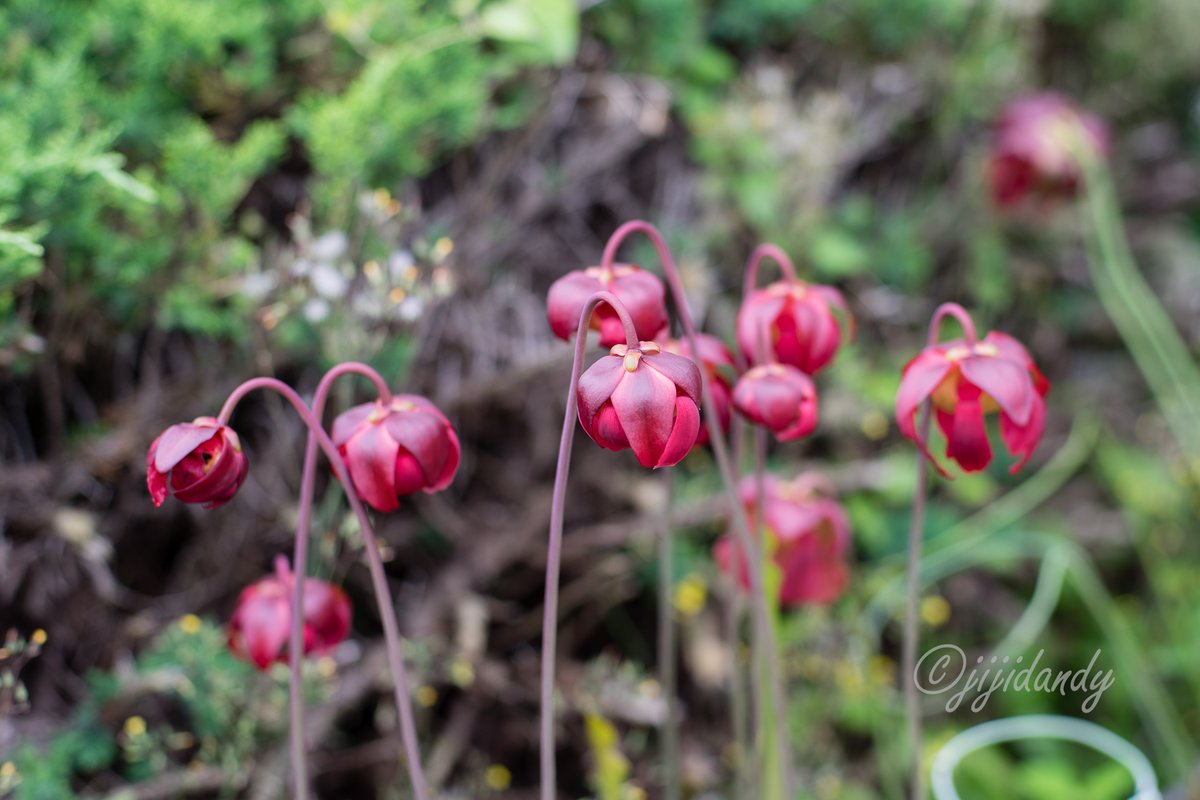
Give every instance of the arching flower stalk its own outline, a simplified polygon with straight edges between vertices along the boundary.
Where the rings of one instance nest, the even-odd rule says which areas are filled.
[[[318,387],[314,413],[290,386],[273,378],[254,378],[235,388],[215,419],[202,418],[189,425],[174,426],[153,442],[148,455],[148,486],[157,506],[165,499],[168,484],[184,502],[207,502],[209,508],[229,500],[245,478],[245,459],[228,422],[239,401],[259,388],[276,392],[291,404],[309,430],[302,484],[300,514],[294,560],[299,575],[269,579],[245,593],[231,628],[231,646],[244,649],[259,663],[279,655],[278,602],[291,589],[289,642],[292,770],[294,778],[293,797],[308,800],[309,790],[303,734],[303,700],[300,690],[300,665],[305,653],[333,643],[348,627],[348,611],[335,592],[323,590],[313,599],[321,608],[306,602],[305,585],[314,581],[302,578],[307,559],[307,541],[318,448],[329,461],[359,523],[383,625],[410,777],[417,800],[429,798],[422,773],[409,691],[394,608],[388,590],[381,554],[369,519],[345,461],[318,421],[331,384],[338,376],[353,372],[369,375],[380,391],[381,402],[392,403],[392,396],[380,377],[363,364],[343,364],[326,374]],[[265,609],[268,613],[269,630],[261,625]]]
[[[546,572],[542,648],[540,744],[541,790],[542,800],[555,800],[557,791],[553,707],[559,581],[566,492],[576,417],[590,438],[610,451],[631,448],[643,467],[672,467],[692,449],[699,429],[698,401],[701,382],[700,371],[690,359],[664,352],[654,341],[640,341],[632,318],[619,299],[610,292],[598,292],[587,298],[580,313],[552,498]],[[586,371],[582,371],[589,323],[600,304],[606,304],[622,323],[626,343],[615,345]]]
[[[921,709],[914,675],[919,634],[919,571],[930,463],[944,476],[950,476],[929,451],[927,444],[934,410],[947,441],[946,455],[968,472],[985,469],[992,457],[984,416],[999,412],[1001,437],[1018,460],[1011,470],[1015,472],[1027,462],[1042,437],[1045,409],[1044,397],[1050,386],[1019,341],[995,331],[980,340],[969,314],[957,303],[945,303],[937,308],[930,322],[926,348],[905,366],[896,400],[897,425],[903,434],[918,444],[917,479],[911,512],[907,554],[906,599],[902,652],[902,674],[912,762],[911,798],[925,797]],[[963,330],[964,338],[939,344],[940,324],[948,315],[956,318]]]
[[[769,579],[778,572],[764,528],[762,506],[766,492],[767,430],[782,442],[808,437],[817,424],[817,392],[811,376],[834,360],[841,342],[843,325],[853,333],[853,319],[838,289],[812,285],[798,279],[791,258],[778,246],[761,243],[751,254],[744,271],[742,304],[737,317],[738,342],[743,359],[750,365],[734,387],[733,403],[740,415],[755,424],[755,454],[752,480],[755,502],[743,510],[754,519],[751,531],[757,544],[751,549],[735,543],[734,550],[747,556],[737,560],[742,576],[746,567],[756,563],[765,580],[759,600],[767,609],[768,629],[773,632],[779,607],[778,591]],[[759,691],[754,694],[759,737],[765,759],[764,796],[771,798],[795,796],[789,781],[790,769],[785,760],[789,757],[787,737],[771,736],[771,728],[786,728],[785,711]],[[757,288],[758,270],[765,259],[775,260],[784,277],[764,289]]]
[[[760,565],[753,559],[749,565],[749,574],[754,636],[752,640],[753,659],[767,677],[768,689],[772,707],[776,710],[774,739],[780,743],[779,782],[788,796],[794,796],[790,749],[787,745],[787,700],[780,668],[777,641],[765,603]],[[657,253],[688,347],[692,353],[702,353],[700,336],[674,259],[661,234],[653,225],[641,220],[635,220],[622,224],[607,241],[600,263],[601,268],[613,266],[619,247],[630,234],[640,233],[649,238]],[[752,539],[748,522],[737,496],[735,471],[721,427],[720,409],[715,401],[711,377],[702,369],[700,373],[705,425],[709,433],[709,443],[720,474],[736,537],[747,552],[751,552]]]

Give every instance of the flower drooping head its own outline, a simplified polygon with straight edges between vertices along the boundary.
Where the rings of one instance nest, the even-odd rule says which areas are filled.
[[[716,337],[705,333],[697,333],[696,340],[700,358],[694,358],[687,338],[673,339],[667,338],[665,332],[659,336],[664,351],[693,360],[704,373],[708,380],[713,402],[721,430],[728,433],[732,418],[732,387],[729,375],[736,375],[737,367],[732,354],[723,341]],[[701,425],[695,445],[702,446],[709,442],[709,433],[707,425]]]
[[[208,509],[216,508],[231,499],[246,478],[248,463],[235,431],[212,417],[199,417],[192,422],[173,425],[153,441],[147,453],[147,486],[155,506],[161,506],[170,493],[184,503],[201,503]]]
[[[787,278],[747,293],[738,313],[736,325],[738,346],[749,364],[765,364],[759,350],[759,338],[766,332],[765,346],[776,361],[792,366],[809,375],[814,375],[833,361],[842,340],[843,324],[835,310],[841,313],[849,332],[853,333],[853,319],[840,292],[832,287],[807,283],[796,278]]]
[[[266,670],[275,662],[287,663],[289,656],[287,647],[291,623],[292,596],[295,578],[291,573],[285,560],[281,555],[276,561],[276,573],[260,580],[243,590],[229,624],[228,639],[229,647],[234,654],[252,661],[259,670]],[[318,654],[328,651],[347,638],[350,629],[351,607],[345,592],[339,587],[315,578],[304,578],[304,605],[303,655]]]
[[[579,377],[577,392],[579,420],[584,429],[597,444],[614,451],[631,447],[641,466],[657,468],[674,465],[690,452],[696,441],[700,426],[701,378],[696,364],[688,358],[665,352],[654,341],[641,341],[636,348],[617,343]]]
[[[818,400],[815,386],[810,377],[791,365],[773,363],[753,367],[741,376],[734,388],[733,403],[737,410],[753,422],[771,430],[778,441],[789,441],[809,435],[816,427],[818,415]]]
[[[585,305],[594,293],[603,291],[611,293],[625,306],[632,320],[638,337],[649,340],[668,323],[665,301],[665,291],[662,281],[655,275],[630,264],[616,264],[610,267],[596,266],[570,272],[551,284],[547,299],[548,320],[554,334],[561,339],[568,340],[575,334],[578,322]],[[592,315],[589,327],[600,331],[600,345],[606,347],[627,341],[622,324],[616,312],[608,304],[601,304]]]
[[[420,491],[431,493],[445,489],[453,479],[460,462],[460,445],[455,431],[447,418],[426,398],[415,395],[396,395],[388,404],[378,401],[357,406],[342,413],[334,420],[331,437],[342,456],[355,489],[365,503],[382,512],[394,511],[400,507],[399,498]]]
[[[848,519],[840,504],[833,499],[824,479],[807,472],[789,483],[770,475],[765,476],[762,503],[762,527],[770,542],[771,560],[781,572],[779,603],[783,609],[806,604],[830,604],[841,596],[849,582],[849,569],[846,560],[850,547],[850,533]],[[714,547],[714,558],[720,569],[727,574],[735,573],[742,590],[750,589],[748,569],[736,541],[728,535],[718,540]],[[739,495],[753,530],[756,526],[758,492],[755,479],[749,475],[739,485]]]
[[[1105,157],[1109,151],[1110,141],[1107,127],[1098,117],[1080,109],[1064,97],[1051,91],[1018,98],[1009,103],[998,118],[988,165],[988,178],[993,199],[1001,206],[1012,206],[1029,197],[1051,200],[1071,198],[1077,190],[1082,176],[1080,161],[1084,149],[1095,157]]]
[[[934,330],[942,313],[954,315],[962,322],[967,337],[929,345],[905,366],[896,400],[896,417],[901,434],[912,440],[944,476],[948,474],[930,452],[914,420],[923,401],[931,400],[939,427],[947,439],[946,457],[956,461],[965,472],[985,470],[992,458],[985,417],[998,411],[1000,418],[1000,436],[1010,453],[1018,458],[1010,471],[1017,472],[1033,454],[1044,432],[1045,400],[1050,384],[1038,369],[1027,351],[1014,337],[992,331],[979,341],[967,312],[955,304],[946,304],[934,319]]]

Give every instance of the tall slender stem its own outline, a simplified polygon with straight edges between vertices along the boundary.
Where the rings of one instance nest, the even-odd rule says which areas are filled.
[[[553,702],[554,696],[558,601],[558,587],[560,572],[565,500],[578,405],[577,389],[586,350],[588,326],[593,311],[601,303],[606,303],[615,310],[621,320],[629,347],[637,347],[638,339],[632,320],[624,307],[615,296],[607,292],[597,292],[588,299],[582,311],[576,334],[575,348],[552,495],[546,571],[542,639],[540,698],[540,800],[555,800],[557,793]]]
[[[906,599],[902,651],[902,676],[912,762],[911,787],[911,800],[924,800],[924,788],[922,719],[917,685],[914,675],[916,667],[916,652],[919,635],[919,572],[929,474],[929,466],[923,453],[917,452],[917,480],[911,511],[907,555]],[[927,400],[920,409],[919,434],[924,442],[928,438],[931,420],[930,404]]]
[[[409,775],[416,800],[429,800],[422,770],[406,667],[404,661],[395,609],[391,601],[381,554],[370,520],[336,448],[316,418],[293,388],[275,378],[254,378],[238,386],[225,402],[218,419],[226,423],[240,399],[251,392],[260,389],[275,391],[291,403],[317,441],[319,447],[329,461],[355,515],[365,542],[368,565],[383,625],[389,663],[394,681],[394,693],[399,715]],[[303,609],[300,605],[293,617],[299,616]],[[299,785],[306,784],[306,776]]]
[[[675,627],[673,617],[673,571],[672,508],[674,491],[673,470],[669,469],[663,472],[665,499],[658,539],[658,647],[659,681],[665,700],[665,715],[660,731],[664,768],[664,800],[679,800],[681,794],[679,760],[680,756],[680,721],[677,695],[677,665]]]
[[[303,627],[302,614],[293,614],[290,635],[290,678],[289,682],[290,742],[294,773],[305,776],[303,790],[298,777],[297,800],[306,800],[307,792],[306,750],[303,736],[305,711],[301,682]],[[293,566],[296,572],[303,576],[307,574],[308,551],[318,454],[319,450],[317,438],[310,428],[307,433],[294,546]],[[319,382],[313,397],[312,416],[320,425],[331,387],[339,377],[349,374],[361,374],[372,381],[383,402],[391,402],[391,391],[380,375],[367,365],[356,362],[346,362],[338,365],[326,372]],[[297,580],[293,590],[292,608],[304,609],[304,580]],[[398,717],[403,713],[397,708]]]
[[[902,648],[902,677],[912,764],[910,800],[923,800],[925,793],[924,785],[922,720],[918,690],[915,678],[916,653],[919,636],[919,573],[929,476],[929,465],[923,452],[917,453],[917,479],[911,511],[907,553],[906,582],[906,598]],[[930,322],[927,339],[927,345],[936,345],[941,322],[947,317],[954,317],[961,325],[968,344],[974,345],[979,337],[969,314],[958,303],[943,303],[935,311]],[[919,441],[928,441],[932,417],[930,401],[926,400],[920,408],[918,421]]]
[[[748,297],[757,287],[759,269],[762,262],[768,258],[775,261],[779,266],[786,280],[793,282],[797,280],[796,272],[793,262],[786,252],[776,245],[768,243],[764,243],[757,246],[752,252],[747,262],[743,275],[743,298]]]
[[[766,661],[773,707],[776,711],[776,734],[781,745],[780,765],[782,784],[789,799],[794,797],[790,749],[786,730],[787,706],[780,668],[777,644],[764,602],[762,573],[755,559],[746,558],[751,587],[751,604],[755,627],[759,629],[763,645],[759,658]],[[603,252],[601,266],[611,267],[620,244],[631,234],[639,231],[650,239],[655,248],[673,297],[691,352],[698,354],[697,330],[676,264],[662,236],[654,226],[642,220],[635,220],[621,225],[610,237]],[[722,479],[737,541],[747,555],[755,551],[745,511],[738,500],[735,474],[720,427],[720,419],[713,399],[709,378],[704,370],[700,370],[705,422],[710,434],[710,444]]]

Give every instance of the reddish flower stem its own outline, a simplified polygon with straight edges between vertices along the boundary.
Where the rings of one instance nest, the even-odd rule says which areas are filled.
[[[675,629],[673,615],[673,572],[672,509],[674,490],[673,471],[669,469],[663,473],[664,505],[658,540],[658,634],[657,643],[660,687],[665,699],[664,721],[660,727],[661,747],[664,764],[664,800],[680,800],[681,794],[679,761],[680,749],[680,723],[677,694],[677,665]]]
[[[759,269],[762,261],[769,258],[778,264],[786,280],[793,282],[797,280],[796,271],[790,256],[778,246],[768,243],[763,243],[756,247],[749,258],[744,271],[743,286],[743,299],[751,294],[757,287]]]
[[[912,769],[910,788],[910,800],[923,800],[925,793],[925,779],[923,767],[923,723],[915,674],[917,649],[919,637],[919,571],[929,479],[929,465],[924,453],[917,452],[917,479],[911,511],[907,553],[906,580],[906,599],[902,648],[902,673],[909,740],[911,749]],[[939,305],[931,318],[926,342],[932,346],[938,343],[941,324],[946,317],[953,317],[960,323],[967,343],[973,346],[978,340],[976,328],[968,312],[960,304],[950,302]],[[931,404],[927,398],[921,405],[918,422],[919,441],[927,441],[932,421]]]
[[[932,316],[928,331],[928,345],[937,345],[941,322],[948,316],[955,318],[963,328],[964,337],[969,345],[975,345],[978,340],[977,332],[972,319],[967,311],[959,303],[949,302],[939,305]]]
[[[594,310],[600,303],[606,303],[616,312],[624,327],[628,347],[636,348],[639,342],[633,322],[628,312],[616,296],[608,292],[597,292],[589,297],[582,310],[576,334],[574,355],[553,488],[547,554],[542,639],[540,698],[540,795],[542,800],[556,800],[557,789],[556,778],[554,719],[554,694],[559,582],[566,492],[578,406],[577,389],[585,356],[589,323]]]
[[[781,782],[787,798],[794,798],[790,748],[786,725],[786,699],[780,669],[777,645],[765,604],[762,575],[756,560],[748,558],[752,613],[764,646],[758,656],[767,662],[772,704],[776,712],[776,735],[780,743],[780,757]],[[611,268],[620,245],[631,233],[642,233],[650,239],[656,250],[692,353],[699,355],[697,330],[676,264],[663,237],[653,225],[640,219],[622,224],[607,241],[600,264]],[[700,370],[704,417],[710,436],[710,443],[723,483],[738,542],[747,554],[754,552],[754,546],[745,512],[738,499],[735,475],[720,425],[720,420],[712,395],[710,381],[705,370]]]
[[[342,485],[350,505],[357,518],[366,549],[368,565],[383,624],[388,658],[394,682],[394,693],[401,724],[401,730],[412,787],[416,800],[428,800],[428,793],[423,776],[407,677],[395,609],[391,601],[382,559],[372,525],[337,449],[321,426],[320,421],[291,387],[277,379],[261,377],[247,381],[236,388],[226,401],[218,417],[223,424],[227,422],[238,402],[251,392],[260,389],[274,391],[284,397],[295,409],[331,465],[337,479]],[[307,797],[307,776],[301,731],[297,749],[297,740],[293,738],[293,771],[296,776],[296,798]],[[298,656],[300,649],[293,646],[290,656],[294,679],[298,679]],[[293,637],[295,629],[294,620],[301,616],[302,604],[293,609]],[[345,371],[357,371],[360,366],[369,370],[365,365],[355,365]],[[303,599],[303,592],[295,592],[293,598]],[[299,763],[294,762],[297,751],[301,757]],[[384,385],[380,378],[376,385]],[[306,546],[302,551],[306,558]]]

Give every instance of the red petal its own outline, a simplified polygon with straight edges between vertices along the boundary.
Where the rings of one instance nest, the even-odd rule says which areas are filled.
[[[381,407],[378,403],[373,402],[353,407],[336,416],[331,429],[331,438],[335,446],[341,447],[362,427],[368,423],[370,415]]]
[[[1001,409],[1019,425],[1024,425],[1028,420],[1036,394],[1028,368],[1023,364],[1000,357],[970,356],[960,362],[960,372],[963,378],[994,399]]]
[[[561,339],[568,340],[575,334],[583,308],[591,295],[606,288],[601,282],[582,271],[572,271],[561,277],[552,284],[547,295],[547,314],[549,323],[554,334]]]
[[[760,332],[765,335],[768,346],[772,344],[774,325],[784,306],[784,296],[765,289],[758,289],[745,298],[739,310],[736,322],[737,343],[746,361],[751,364],[757,364],[759,360],[757,355]]]
[[[604,404],[590,422],[584,423],[581,417],[581,422],[591,438],[602,447],[614,451],[618,451],[629,447],[629,441],[615,409],[610,402]]]
[[[613,392],[626,373],[623,358],[617,356],[607,355],[600,358],[581,374],[577,386],[577,396],[580,418],[585,428],[589,430],[591,422],[599,412],[600,408],[610,399]]]
[[[952,416],[938,409],[938,422],[947,439],[946,457],[956,461],[966,472],[975,472],[986,468],[992,459],[992,455],[978,389],[965,382],[960,382],[958,403]]]
[[[412,455],[420,465],[425,475],[424,485],[430,484],[443,475],[446,462],[451,456],[450,440],[446,434],[449,425],[440,414],[435,414],[422,410],[408,411],[391,411],[380,424],[387,432],[392,440]]]
[[[168,473],[182,460],[200,445],[217,436],[221,430],[215,426],[204,426],[188,423],[172,425],[160,435],[153,465],[160,473]]]
[[[693,359],[664,351],[656,354],[643,355],[642,363],[657,371],[673,382],[680,390],[697,404],[702,403],[701,378],[699,369]]]
[[[645,467],[654,467],[658,462],[672,431],[677,393],[675,384],[659,372],[640,365],[632,372],[627,372],[612,394],[612,404],[623,429],[640,464]]]
[[[399,446],[381,425],[369,425],[356,436],[349,440],[342,449],[354,488],[364,502],[382,513],[398,510],[399,506],[394,484],[396,459]]]
[[[160,507],[168,496],[169,492],[166,475],[154,468],[155,453],[161,436],[153,441],[147,453],[147,487],[155,507]]]
[[[453,426],[446,422],[445,430],[446,441],[445,445],[447,455],[441,473],[435,477],[425,491],[429,493],[439,492],[448,487],[454,478],[460,463],[461,455],[461,449],[459,440]]]
[[[659,467],[672,466],[684,458],[696,443],[700,427],[700,414],[695,401],[688,397],[678,396],[675,405],[676,410],[674,423],[670,436],[658,461],[654,466]]]
[[[638,338],[644,340],[649,340],[661,329],[668,324],[665,302],[665,289],[661,280],[652,273],[638,269],[620,275],[613,281],[612,291],[625,306],[631,316]],[[619,337],[609,342],[601,342],[607,346],[626,341],[622,327]]]
[[[235,616],[235,625],[248,656],[259,669],[265,669],[283,656],[284,647],[288,639],[290,620],[289,604],[285,598],[265,597],[252,597],[240,603]]]
[[[1010,453],[1018,457],[1018,461],[1011,466],[1010,471],[1015,474],[1026,464],[1040,442],[1044,431],[1045,417],[1045,402],[1039,395],[1034,401],[1028,421],[1024,426],[1019,426],[1006,414],[1001,415],[1000,425],[1001,437]]]

